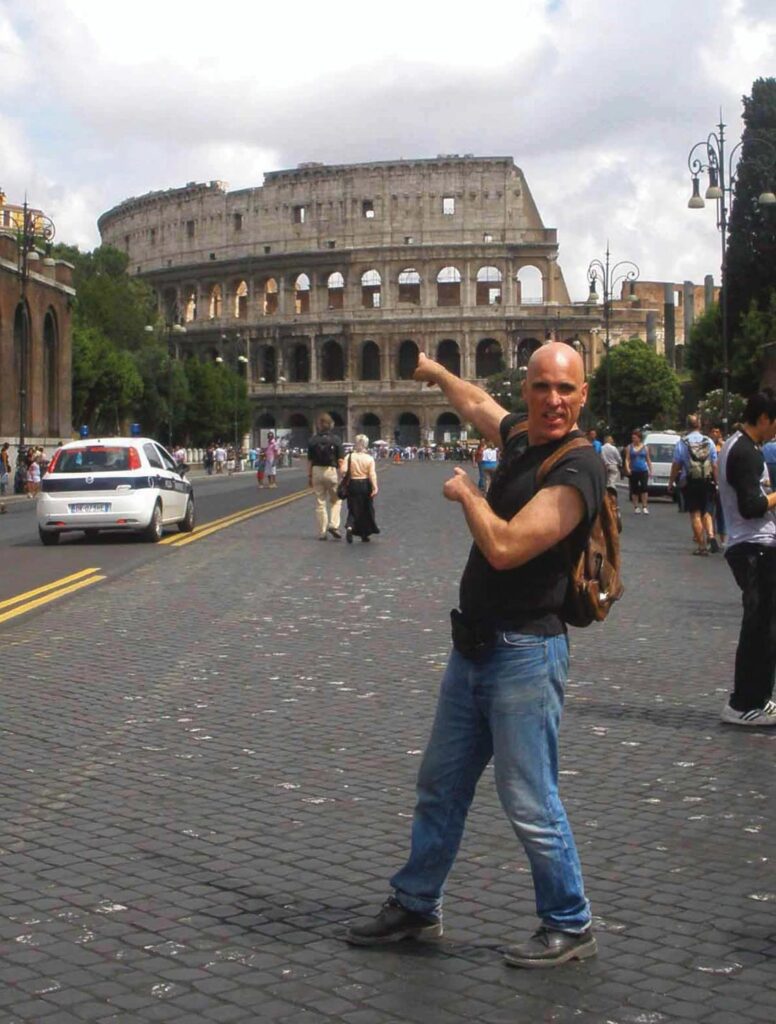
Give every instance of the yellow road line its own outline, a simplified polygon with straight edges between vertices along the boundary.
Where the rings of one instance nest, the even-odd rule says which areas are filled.
[[[99,567],[85,569],[11,598],[0,601],[0,609],[6,608],[19,603],[24,602],[46,592],[62,587],[74,581],[90,575],[99,572]]]
[[[106,576],[92,575],[87,578],[82,579],[69,585],[12,609],[0,615],[0,623],[4,622],[39,607],[98,582],[105,580]],[[86,570],[92,573],[93,570]]]
[[[264,513],[278,508],[311,494],[308,488],[287,496],[241,511],[211,522],[189,534],[183,534],[167,538],[163,542],[177,547],[186,545],[207,537],[224,529]]]

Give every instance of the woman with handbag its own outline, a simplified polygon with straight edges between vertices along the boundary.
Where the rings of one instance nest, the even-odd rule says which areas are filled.
[[[380,533],[375,521],[373,500],[378,491],[376,472],[374,459],[367,451],[369,441],[366,435],[361,434],[356,436],[353,452],[340,462],[340,470],[343,476],[339,486],[346,494],[348,512],[346,523],[346,538],[348,543],[352,543],[354,534],[360,537],[363,542],[369,542],[371,535]]]

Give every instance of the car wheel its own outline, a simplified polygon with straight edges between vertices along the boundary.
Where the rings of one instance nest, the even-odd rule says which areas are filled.
[[[39,529],[39,536],[41,541],[44,546],[54,546],[58,543],[60,536],[59,532],[51,531],[46,531],[40,528]]]
[[[154,508],[150,522],[144,531],[144,537],[152,543],[156,543],[161,540],[163,533],[162,511],[160,503],[157,502]]]
[[[184,518],[178,523],[178,527],[181,532],[192,532],[195,524],[195,512],[193,499],[189,496],[187,503]]]

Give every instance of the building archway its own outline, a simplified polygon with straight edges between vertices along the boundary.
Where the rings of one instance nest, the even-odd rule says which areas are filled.
[[[310,309],[310,279],[306,273],[300,273],[296,279],[294,284],[295,298],[295,311],[298,315],[309,313]]]
[[[44,321],[43,340],[43,370],[44,374],[43,391],[45,396],[46,406],[44,413],[44,420],[47,425],[47,433],[51,436],[60,433],[59,418],[58,381],[58,359],[59,355],[58,334],[55,312],[50,308],[46,313]]]
[[[419,350],[417,344],[411,340],[404,340],[400,346],[398,356],[398,378],[401,380],[411,380],[418,364],[419,356]]]
[[[455,413],[449,412],[443,412],[437,419],[434,432],[436,443],[449,443],[459,440],[461,431],[461,422],[459,417]]]
[[[289,364],[290,379],[294,382],[309,382],[310,378],[310,356],[307,344],[297,343],[293,347]]]
[[[275,278],[269,278],[264,285],[264,298],[263,307],[265,315],[275,315],[278,311],[279,300],[278,295],[278,285]]]
[[[328,299],[328,310],[341,309],[344,307],[344,292],[345,282],[342,274],[338,271],[330,274],[327,281]]]
[[[502,371],[504,367],[503,353],[500,343],[494,339],[487,338],[482,340],[477,344],[475,374],[477,378],[487,378]]]
[[[303,413],[291,413],[287,419],[287,423],[289,432],[288,437],[288,442],[291,447],[297,448],[306,449],[311,435],[311,431],[308,418]]]
[[[502,299],[502,273],[496,266],[484,266],[478,270],[476,278],[476,306],[500,305]]]
[[[370,445],[381,437],[381,420],[376,414],[370,413],[364,413],[359,420],[359,432],[365,434],[369,439]]]
[[[529,360],[532,354],[541,347],[541,342],[535,338],[523,338],[518,342],[517,351],[517,366],[522,367],[527,366]]]
[[[421,276],[414,267],[410,267],[401,271],[398,276],[398,300],[400,304],[405,304],[420,305]]]
[[[459,306],[461,302],[461,273],[455,266],[448,266],[441,269],[437,275],[437,306]]]
[[[381,304],[381,276],[377,270],[371,269],[363,274],[361,278],[362,306],[369,309],[380,308]]]
[[[245,280],[242,280],[237,283],[235,290],[235,295],[234,314],[235,318],[246,319],[248,314],[248,287]]]
[[[450,372],[460,377],[461,375],[461,362],[460,349],[458,343],[451,339],[445,339],[439,343],[437,350],[436,360],[440,363]]]
[[[541,272],[536,266],[528,265],[521,268],[517,274],[519,303],[524,305],[535,304],[541,304],[544,300],[544,284]]]
[[[187,323],[193,322],[197,316],[197,289],[195,284],[186,284],[183,290],[184,320]]]
[[[222,314],[222,308],[223,298],[221,286],[215,283],[210,289],[209,298],[209,316],[211,320],[220,318]]]
[[[17,415],[17,421],[23,429],[22,433],[27,434],[27,425],[29,421],[30,375],[30,361],[31,335],[29,310],[25,303],[19,302],[15,308],[13,331],[13,355],[14,375]]]
[[[380,352],[377,344],[373,341],[366,341],[362,347],[361,356],[361,380],[368,381],[375,381],[380,380]]]
[[[166,323],[174,323],[178,322],[178,312],[177,293],[175,287],[169,287],[164,289],[162,296],[162,314]]]
[[[268,345],[263,348],[260,368],[261,370],[260,376],[263,382],[268,383],[275,383],[277,379],[277,360],[275,346]]]
[[[403,447],[410,446],[418,446],[420,443],[420,422],[418,418],[414,413],[406,412],[399,416],[394,438],[397,443]]]
[[[337,342],[330,339],[325,342],[321,349],[321,379],[324,381],[340,381],[344,380],[345,374],[344,354],[341,345]]]

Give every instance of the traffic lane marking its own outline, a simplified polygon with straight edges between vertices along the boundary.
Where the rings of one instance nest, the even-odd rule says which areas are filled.
[[[5,612],[0,614],[0,623],[4,622],[43,606],[64,596],[78,591],[98,582],[104,581],[107,577],[100,575],[89,575],[66,586],[62,586],[54,590],[50,589],[57,586],[62,580],[38,590],[49,590],[49,592],[39,597],[21,604]],[[4,603],[5,604],[20,600],[26,595],[20,597]],[[97,570],[86,570],[91,573]]]
[[[100,567],[91,567],[61,578],[31,590],[7,599],[0,601],[0,609],[7,608],[13,605],[35,597],[48,591],[61,587],[86,576],[89,576],[100,571]]]
[[[311,493],[310,488],[305,489],[269,502],[222,517],[194,530],[192,533],[172,535],[163,539],[158,543],[170,546],[181,547],[210,536],[215,533],[261,514],[278,508],[307,496]]]

